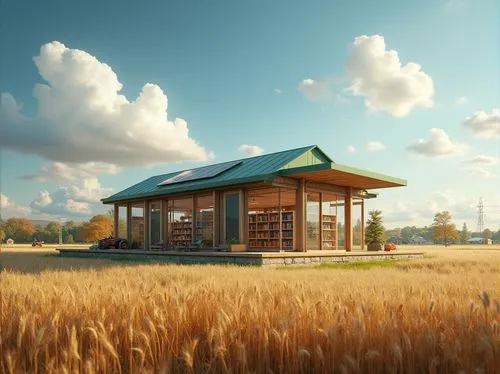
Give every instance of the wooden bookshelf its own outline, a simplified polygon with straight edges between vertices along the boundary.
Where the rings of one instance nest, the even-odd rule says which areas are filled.
[[[251,248],[276,249],[280,249],[280,239],[281,241],[281,249],[293,249],[294,245],[294,211],[284,211],[280,212],[256,213],[249,214],[249,219],[248,236],[249,240],[248,247]],[[280,230],[281,232],[281,239],[280,236]]]
[[[214,215],[213,211],[205,211],[197,212],[196,219],[195,240],[204,240],[208,245],[213,246],[213,233],[214,223],[213,219]]]
[[[185,246],[190,244],[193,242],[192,237],[192,222],[172,222],[171,224],[172,230],[171,241],[173,245],[180,246]]]
[[[327,215],[323,214],[322,217],[322,249],[337,249],[337,219],[335,215]]]

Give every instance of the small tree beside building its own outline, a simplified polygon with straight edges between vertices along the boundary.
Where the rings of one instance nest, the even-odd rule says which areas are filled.
[[[463,225],[462,230],[460,233],[460,242],[463,244],[467,243],[467,240],[471,238],[471,233],[468,231],[466,223],[464,221]]]
[[[89,222],[84,223],[79,233],[82,240],[88,242],[92,242],[111,236],[113,231],[113,223],[112,219],[108,216],[104,215],[97,215],[92,217]]]
[[[460,237],[455,225],[451,222],[452,218],[451,214],[447,211],[437,212],[432,225],[433,229],[433,237],[435,240],[442,241],[445,246],[448,246],[452,240],[458,240]]]
[[[369,218],[365,232],[365,241],[368,250],[381,250],[385,241],[385,229],[382,221],[381,210],[369,211]]]

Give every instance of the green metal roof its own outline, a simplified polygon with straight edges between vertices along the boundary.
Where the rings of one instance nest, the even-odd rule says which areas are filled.
[[[302,166],[289,169],[280,170],[278,174],[284,176],[305,173],[319,171],[325,171],[330,170],[339,171],[345,173],[369,178],[393,184],[399,186],[406,186],[407,182],[406,180],[370,171],[353,167],[348,166],[333,162],[329,162],[331,163],[326,163],[311,165]]]
[[[149,197],[192,191],[206,190],[215,188],[225,186],[256,182],[270,182],[280,168],[288,164],[296,159],[300,156],[317,147],[313,145],[310,146],[242,159],[240,164],[212,178],[189,181],[162,186],[158,186],[159,183],[180,173],[180,171],[154,176],[147,179],[107,198],[102,199],[103,203],[110,203],[138,198]]]
[[[179,171],[155,176],[149,178],[109,197],[102,199],[103,203],[112,203],[134,199],[176,194],[187,192],[200,191],[248,183],[271,183],[275,177],[325,170],[333,170],[386,182],[398,186],[407,185],[405,180],[347,166],[335,163],[317,146],[313,145],[239,160],[239,164],[210,178],[200,179],[158,186],[158,184],[183,172]]]

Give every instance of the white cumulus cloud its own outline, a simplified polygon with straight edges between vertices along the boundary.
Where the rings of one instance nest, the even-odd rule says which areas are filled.
[[[36,174],[25,175],[20,178],[40,182],[45,182],[49,181],[58,183],[63,182],[69,182],[84,179],[88,179],[96,176],[100,174],[109,174],[113,175],[119,172],[120,169],[117,165],[99,162],[76,163],[51,162],[53,163],[42,165],[41,171]]]
[[[0,192],[0,217],[4,218],[13,217],[26,217],[30,215],[31,211],[30,207],[21,206],[15,203],[7,196]]]
[[[100,183],[97,178],[90,178],[82,180],[79,184],[75,184],[70,186],[66,189],[68,197],[74,200],[81,202],[93,203],[93,204],[101,202],[100,200],[111,195],[113,190],[110,188],[105,188],[101,187]]]
[[[21,107],[10,93],[1,93],[0,120],[2,127],[0,146],[25,153],[34,153],[46,159],[68,163],[100,162],[119,165],[146,165],[169,162],[207,160],[213,155],[190,137],[187,122],[180,118],[169,120],[167,116],[168,103],[167,96],[158,85],[148,83],[144,85],[138,97],[131,102],[121,93],[122,85],[111,67],[84,51],[68,48],[62,43],[55,41],[41,46],[40,55],[33,60],[46,84],[35,84],[33,92],[38,104],[38,111],[32,118],[21,114]]]
[[[363,96],[367,107],[373,110],[384,110],[396,117],[403,117],[409,114],[415,106],[427,107],[433,107],[434,86],[432,78],[422,70],[420,65],[410,61],[403,66],[396,50],[386,50],[385,39],[379,35],[368,36],[364,35],[355,38],[350,57],[346,68],[352,82],[348,90],[354,95]]]
[[[59,186],[56,191],[51,193],[45,190],[38,193],[38,197],[31,202],[30,206],[34,211],[45,214],[64,216],[79,216],[90,215],[94,209],[102,208],[101,199],[112,194],[112,189],[102,187],[97,177],[88,178],[80,180],[68,186]]]
[[[382,143],[378,141],[370,141],[365,145],[365,149],[370,152],[375,151],[380,151],[386,149],[386,146]]]
[[[350,145],[347,147],[347,151],[351,153],[352,153],[356,152],[356,148],[352,145]]]
[[[31,204],[32,209],[37,209],[46,207],[52,204],[53,200],[49,192],[47,191],[39,191],[38,196]]]
[[[330,88],[330,83],[324,79],[320,80],[316,80],[310,78],[304,79],[298,84],[297,88],[304,96],[310,100],[314,101],[319,100],[326,100],[330,98],[332,94]]]
[[[8,197],[5,195],[1,193],[0,194],[0,207],[5,207],[9,206],[10,203]]]
[[[500,108],[497,108],[488,113],[484,111],[479,111],[475,113],[471,116],[466,118],[462,124],[472,130],[474,134],[478,137],[487,138],[492,138],[500,136]]]
[[[430,131],[430,135],[429,140],[420,139],[415,143],[407,147],[407,149],[418,154],[429,157],[446,156],[458,154],[464,151],[466,147],[465,145],[452,141],[447,133],[443,129],[433,128]]]
[[[34,211],[51,215],[76,216],[82,216],[91,214],[91,209],[88,202],[79,202],[67,197],[66,192],[61,189],[52,195],[47,191],[40,191],[37,198],[31,202],[30,206]]]
[[[466,96],[462,96],[458,98],[457,98],[455,102],[456,105],[464,105],[468,103],[469,101]]]
[[[255,145],[250,145],[244,144],[239,147],[239,151],[243,152],[245,155],[250,156],[258,156],[264,153],[264,149],[260,147]]]

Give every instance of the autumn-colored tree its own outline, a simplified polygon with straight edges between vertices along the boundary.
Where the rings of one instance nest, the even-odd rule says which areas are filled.
[[[4,241],[6,238],[5,231],[3,227],[0,227],[0,243]]]
[[[445,246],[448,246],[450,240],[454,239],[459,240],[460,236],[456,228],[455,224],[451,223],[452,218],[451,214],[447,211],[437,212],[432,225],[433,229],[433,238],[437,240],[443,240]]]
[[[483,238],[486,239],[491,239],[493,235],[493,233],[490,229],[486,228],[483,232]]]
[[[79,233],[81,239],[87,242],[93,242],[103,238],[111,236],[113,231],[113,220],[109,216],[105,215],[97,215],[92,217],[89,222],[84,223]]]
[[[30,220],[23,218],[9,218],[5,223],[4,229],[6,238],[12,238],[16,242],[28,242],[32,240],[32,238],[36,231],[36,228]]]

